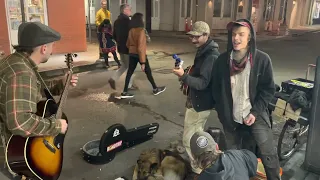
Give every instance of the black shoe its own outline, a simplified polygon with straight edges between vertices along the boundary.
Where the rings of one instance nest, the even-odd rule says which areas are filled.
[[[116,90],[116,88],[115,81],[113,79],[109,79],[109,81],[108,81],[110,85],[111,88],[115,90]]]
[[[158,95],[166,90],[166,87],[164,86],[160,87],[159,87],[153,90],[153,94],[156,95]]]
[[[132,98],[135,96],[132,94],[127,92],[123,92],[122,94],[121,92],[121,96],[117,96],[114,98],[121,99],[125,99]]]

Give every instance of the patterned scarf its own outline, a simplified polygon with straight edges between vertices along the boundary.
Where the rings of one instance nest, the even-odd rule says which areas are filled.
[[[232,55],[233,53],[233,51],[230,55],[230,76],[232,76],[238,74],[242,72],[246,66],[246,65],[249,60],[251,66],[252,68],[252,54],[249,52],[239,64],[236,60],[234,60]]]

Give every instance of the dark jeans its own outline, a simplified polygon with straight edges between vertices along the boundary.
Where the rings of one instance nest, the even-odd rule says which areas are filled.
[[[130,80],[130,79],[134,72],[138,63],[139,63],[139,59],[138,55],[129,55],[129,65],[125,81],[125,84],[123,92],[127,92],[128,91],[128,87]],[[154,89],[158,88],[157,87],[154,81],[151,70],[147,57],[146,59],[145,68],[145,72],[147,77],[153,88]]]
[[[267,179],[270,180],[280,180],[279,172],[280,170],[280,166],[275,146],[273,141],[273,137],[272,130],[265,121],[261,117],[257,117],[255,122],[252,126],[240,125],[234,132],[230,131],[225,128],[225,132],[228,149],[247,149],[257,154],[256,147],[257,147],[263,164],[266,171]]]
[[[121,65],[119,60],[115,51],[113,52],[111,52],[114,58],[114,59],[118,65],[119,67]],[[108,53],[103,53],[104,61],[105,59],[106,66],[109,66],[108,55]]]

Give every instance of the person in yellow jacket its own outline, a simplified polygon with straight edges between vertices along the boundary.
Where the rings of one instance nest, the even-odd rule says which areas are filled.
[[[107,1],[105,0],[101,0],[101,9],[98,10],[96,14],[96,21],[95,21],[97,29],[97,37],[99,38],[99,34],[98,29],[99,25],[106,19],[109,19],[111,24],[111,14],[109,10],[107,10]],[[99,59],[103,57],[102,54],[100,47],[99,50]],[[98,42],[100,42],[100,38],[99,40],[98,38]]]

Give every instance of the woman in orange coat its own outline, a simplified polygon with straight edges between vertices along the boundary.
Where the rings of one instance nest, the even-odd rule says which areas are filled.
[[[140,13],[135,13],[132,17],[132,18],[130,22],[130,29],[128,37],[127,44],[126,44],[129,50],[129,65],[126,77],[124,89],[122,93],[121,94],[120,98],[131,98],[135,95],[128,93],[128,86],[130,79],[134,72],[138,63],[140,63],[142,72],[145,72],[148,79],[152,86],[154,95],[157,95],[165,91],[166,87],[165,86],[159,87],[158,87],[154,81],[148,59],[146,54],[147,42],[147,38],[146,33],[144,27],[143,15]]]

